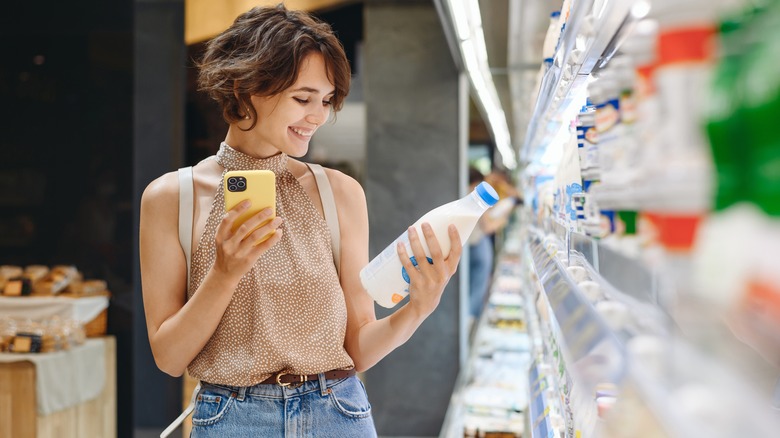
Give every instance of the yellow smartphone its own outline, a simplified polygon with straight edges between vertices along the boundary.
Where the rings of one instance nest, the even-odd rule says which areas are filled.
[[[252,201],[249,209],[240,215],[234,223],[232,228],[233,232],[250,217],[267,208],[272,208],[273,212],[269,219],[256,227],[252,231],[266,224],[276,216],[276,198],[275,175],[271,170],[249,170],[245,171],[230,171],[225,174],[223,188],[226,212],[248,198]],[[270,237],[273,233],[255,243],[258,244]]]

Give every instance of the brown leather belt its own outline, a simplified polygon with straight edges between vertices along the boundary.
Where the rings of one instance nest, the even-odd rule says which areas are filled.
[[[291,385],[298,386],[303,383],[309,381],[317,381],[319,378],[319,374],[303,375],[290,374],[281,372],[283,373],[276,373],[259,384],[276,384],[283,387],[286,387]],[[353,369],[346,370],[336,370],[328,371],[324,373],[326,380],[332,380],[341,379],[353,376],[357,372]]]

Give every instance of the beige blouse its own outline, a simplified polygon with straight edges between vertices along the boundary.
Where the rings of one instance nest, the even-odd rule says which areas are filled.
[[[252,386],[280,371],[295,374],[314,374],[331,370],[353,368],[354,364],[344,347],[347,316],[345,300],[333,261],[330,235],[325,221],[300,184],[287,168],[287,156],[282,153],[266,159],[256,159],[233,149],[223,143],[216,156],[217,162],[224,167],[223,175],[230,170],[269,169],[276,174],[276,215],[284,218],[282,239],[259,258],[256,264],[240,281],[218,327],[203,349],[188,366],[189,375],[206,382],[236,386]],[[188,300],[195,293],[215,261],[216,250],[214,240],[217,227],[225,213],[224,200],[221,183],[215,196],[204,231],[192,258]]]

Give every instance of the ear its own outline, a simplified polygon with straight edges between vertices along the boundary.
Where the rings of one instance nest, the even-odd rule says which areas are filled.
[[[238,110],[239,114],[243,114],[244,119],[248,119],[252,118],[254,113],[251,101],[251,98],[247,98],[247,96],[242,96],[239,92],[239,85],[240,85],[238,81],[234,81],[234,94],[238,106]]]

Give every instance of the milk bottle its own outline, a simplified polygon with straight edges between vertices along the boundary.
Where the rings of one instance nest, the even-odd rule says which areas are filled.
[[[447,229],[450,224],[456,225],[462,244],[465,244],[482,214],[499,200],[494,187],[483,181],[469,195],[438,207],[425,214],[413,224],[417,231],[429,263],[432,262],[421,226],[425,222],[429,222],[445,257],[450,253],[451,245]],[[403,242],[409,255],[413,254],[409,241],[408,232],[404,232],[360,271],[361,283],[375,301],[381,306],[391,309],[409,294],[410,280],[396,250],[398,242]],[[416,267],[419,262],[412,256],[412,262]]]

